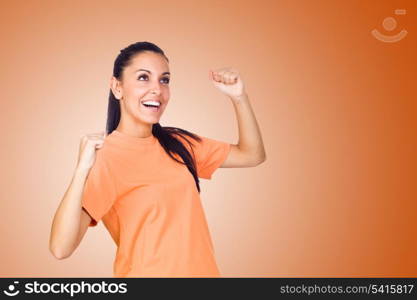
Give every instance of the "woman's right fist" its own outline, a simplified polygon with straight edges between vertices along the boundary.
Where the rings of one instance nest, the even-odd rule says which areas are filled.
[[[96,149],[100,149],[103,145],[104,139],[107,135],[106,132],[100,132],[98,133],[93,133],[85,135],[84,134],[81,138],[79,152],[77,166],[77,168],[85,169],[89,169],[93,166],[95,159],[96,153]]]

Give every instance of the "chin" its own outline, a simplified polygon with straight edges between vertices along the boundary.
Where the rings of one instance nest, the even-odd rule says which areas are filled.
[[[141,118],[135,117],[137,118],[135,119],[141,123],[149,124],[151,125],[155,124],[159,122],[160,118],[155,118],[149,117],[145,118]]]

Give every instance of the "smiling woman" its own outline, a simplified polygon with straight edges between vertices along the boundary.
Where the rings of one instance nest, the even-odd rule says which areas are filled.
[[[158,122],[168,104],[170,95],[169,84],[170,76],[168,59],[160,48],[150,42],[137,42],[120,51],[115,61],[110,86],[106,132],[105,136],[91,135],[83,141],[80,151],[80,159],[74,179],[55,216],[51,232],[50,247],[52,253],[60,259],[70,256],[79,244],[89,227],[95,227],[101,219],[119,249],[114,262],[114,277],[196,277],[219,277],[220,273],[213,254],[214,250],[200,198],[199,177],[209,179],[229,154],[230,144],[204,137],[176,127],[162,127]]]
[[[234,167],[253,166],[259,164],[265,157],[257,128],[246,97],[240,97],[244,86],[238,77],[224,72],[214,72],[211,77],[216,85],[234,97],[233,102],[238,113],[239,128],[243,128],[240,137],[241,144],[237,145],[204,137],[180,128],[161,126],[159,121],[169,102],[170,94],[169,84],[170,78],[168,59],[160,48],[149,42],[137,42],[120,51],[115,61],[110,86],[106,132],[103,136],[92,135],[82,140],[76,174],[54,218],[50,243],[51,252],[58,258],[69,257],[79,244],[88,228],[96,226],[101,219],[118,247],[113,269],[115,277],[219,277],[220,273],[214,254],[214,248],[201,202],[199,178],[211,179],[214,172],[220,167]],[[230,89],[225,84],[233,83]]]

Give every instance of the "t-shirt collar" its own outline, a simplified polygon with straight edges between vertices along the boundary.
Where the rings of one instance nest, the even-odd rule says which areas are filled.
[[[134,147],[146,145],[152,145],[156,143],[157,139],[153,134],[147,137],[141,138],[143,137],[136,137],[122,132],[115,129],[111,133],[111,134],[107,137],[111,139],[108,140],[113,140],[117,143],[128,146],[129,147]]]

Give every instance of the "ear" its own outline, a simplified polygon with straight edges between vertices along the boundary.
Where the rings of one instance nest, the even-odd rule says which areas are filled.
[[[113,76],[112,76],[110,80],[110,87],[112,91],[114,96],[119,100],[122,98],[122,91],[120,82]]]

